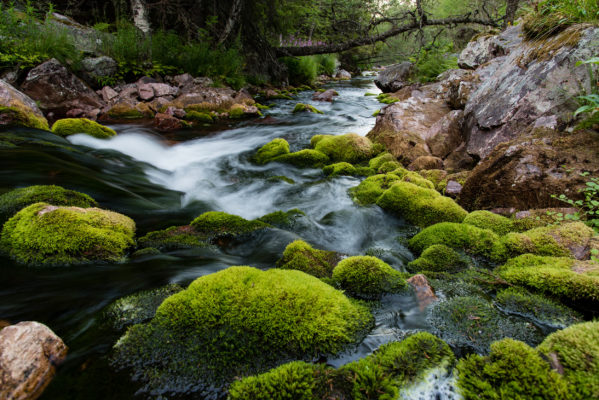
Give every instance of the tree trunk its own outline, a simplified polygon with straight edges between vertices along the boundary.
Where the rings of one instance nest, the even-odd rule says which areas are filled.
[[[243,0],[233,0],[233,3],[223,31],[220,36],[218,42],[219,45],[223,43],[227,40],[230,35],[235,29],[240,19],[243,7]]]
[[[504,22],[504,28],[508,26],[513,24],[515,17],[517,11],[519,6],[520,0],[507,0],[506,12]]]
[[[148,15],[148,12],[145,0],[131,0],[131,6],[133,17],[134,25],[139,29],[145,34],[150,33],[151,27]]]

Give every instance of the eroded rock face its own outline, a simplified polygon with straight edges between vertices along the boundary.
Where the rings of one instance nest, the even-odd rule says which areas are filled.
[[[517,210],[551,207],[559,207],[565,205],[550,196],[564,194],[576,200],[582,196],[577,190],[583,187],[588,178],[581,177],[579,172],[590,172],[591,177],[599,174],[599,138],[586,132],[579,133],[562,135],[544,133],[542,138],[528,137],[501,144],[494,149],[488,157],[476,166],[465,183],[460,195],[459,203],[467,209],[513,208]]]
[[[568,120],[569,114],[578,106],[571,99],[580,93],[580,87],[590,87],[589,77],[585,67],[575,67],[577,61],[587,59],[595,55],[599,37],[599,28],[580,26],[574,26],[555,36],[540,42],[521,42],[513,37],[520,32],[521,28],[518,26],[509,28],[495,39],[508,41],[507,55],[495,58],[475,72],[481,82],[470,96],[465,108],[465,130],[467,137],[467,152],[477,158],[485,159],[499,143],[510,141],[520,136],[529,126],[533,126],[539,119],[555,114],[559,120]]]
[[[508,28],[509,29],[500,36],[490,35],[482,36],[468,43],[466,47],[461,53],[458,59],[458,67],[465,69],[475,69],[484,64],[497,57],[505,55],[513,48],[522,42],[522,38],[516,33],[518,29]]]
[[[388,66],[380,72],[374,82],[379,89],[386,93],[397,91],[409,84],[409,79],[413,72],[415,66],[410,62],[405,62]]]
[[[463,111],[459,110],[453,110],[437,121],[430,129],[427,135],[428,136],[427,143],[431,152],[431,154],[437,157],[444,158],[459,147],[465,140],[462,130],[463,124]]]
[[[23,92],[39,103],[42,110],[53,113],[55,117],[62,117],[66,116],[67,112],[72,109],[81,109],[87,111],[101,108],[104,104],[101,98],[84,82],[69,71],[55,59],[52,59],[31,70],[22,85]]]
[[[48,129],[48,122],[35,102],[29,97],[18,90],[8,83],[0,79],[0,125],[22,125],[42,129]]]
[[[66,357],[68,348],[60,338],[46,326],[37,322],[28,321],[9,326],[0,330],[0,399],[15,400],[32,400],[38,398],[53,378],[57,366],[61,364]]]

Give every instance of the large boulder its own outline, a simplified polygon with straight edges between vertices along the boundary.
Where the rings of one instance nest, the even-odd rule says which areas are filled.
[[[490,153],[488,157],[476,166],[467,179],[460,195],[459,203],[467,209],[515,208],[517,210],[526,210],[536,208],[558,207],[564,205],[551,196],[564,194],[573,199],[579,199],[582,195],[577,191],[583,187],[588,179],[579,174],[584,172],[596,177],[599,172],[599,138],[586,131],[562,136],[545,132],[543,138],[527,137],[499,145]]]
[[[460,146],[464,141],[462,130],[463,122],[463,110],[453,110],[437,121],[430,129],[427,135],[427,143],[432,155],[437,157],[444,158],[446,157]]]
[[[385,93],[398,91],[399,90],[410,83],[409,80],[414,71],[414,65],[410,62],[405,62],[388,66],[380,72],[375,80],[375,85]]]
[[[503,56],[507,54],[514,48],[522,42],[521,36],[518,34],[519,29],[510,28],[501,35],[495,35],[489,34],[481,35],[469,42],[465,49],[460,53],[458,60],[458,67],[465,69],[475,69],[484,64],[497,57]]]
[[[49,128],[47,120],[35,102],[31,98],[15,89],[12,85],[0,79],[0,125],[20,125],[40,129],[48,130]]]
[[[510,48],[508,55],[493,59],[475,72],[482,81],[470,96],[465,108],[465,131],[468,138],[467,145],[468,153],[480,159],[486,158],[499,143],[505,142],[516,138],[527,128],[546,116],[556,115],[558,120],[569,120],[571,113],[577,106],[571,99],[580,94],[581,87],[590,90],[590,78],[585,67],[576,67],[576,62],[596,56],[596,45],[599,40],[599,28],[582,25],[576,25],[555,36],[535,42],[523,42]],[[521,32],[521,26],[510,27],[496,39],[511,38]]]
[[[55,375],[56,367],[62,363],[66,357],[68,348],[60,338],[46,326],[37,322],[26,321],[0,329],[0,399],[23,400],[33,400],[39,397]]]
[[[112,58],[105,56],[101,56],[99,57],[87,57],[82,60],[81,65],[82,69],[81,74],[88,84],[94,86],[98,86],[98,78],[103,77],[108,77],[114,75],[118,69],[118,63]]]
[[[56,59],[52,59],[31,70],[27,76],[22,86],[23,91],[40,105],[41,109],[48,113],[53,113],[55,118],[67,116],[67,112],[74,109],[78,109],[90,113],[94,110],[98,110],[103,106],[103,102],[96,92],[91,89],[87,84],[73,74]]]

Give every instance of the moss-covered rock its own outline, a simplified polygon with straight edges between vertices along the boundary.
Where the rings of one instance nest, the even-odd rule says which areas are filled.
[[[406,267],[412,272],[421,272],[425,271],[434,272],[443,272],[452,273],[460,271],[469,267],[469,261],[466,256],[461,255],[453,249],[443,244],[437,244],[426,248],[422,253],[419,258],[409,263]]]
[[[316,150],[328,156],[334,162],[346,162],[355,164],[366,161],[373,157],[376,153],[376,149],[368,138],[355,134],[352,133],[338,136],[330,135],[317,135],[311,138],[311,146]]]
[[[396,182],[400,181],[400,178],[392,174],[380,174],[378,175],[370,176],[364,180],[356,187],[350,189],[350,193],[354,201],[361,205],[366,205],[375,204],[382,194]]]
[[[352,164],[345,162],[340,162],[342,163],[337,163],[329,165],[323,168],[323,173],[330,177],[341,176],[345,175],[346,176],[354,176],[358,175],[356,168]]]
[[[265,215],[257,219],[257,220],[276,227],[284,229],[288,229],[292,228],[296,223],[298,219],[306,215],[304,212],[298,209],[291,209],[286,212],[282,211],[276,211]]]
[[[393,185],[381,195],[376,204],[385,210],[404,218],[409,222],[422,227],[429,226],[441,222],[461,222],[466,217],[467,212],[451,199],[447,197],[442,196],[433,189],[427,189],[408,182],[398,182]]]
[[[428,319],[433,327],[433,332],[452,346],[462,350],[473,351],[480,354],[487,354],[491,343],[506,337],[512,337],[535,345],[539,343],[541,338],[534,326],[514,317],[507,317],[502,314],[487,301],[477,297],[457,297],[435,304],[431,310]]]
[[[309,104],[299,103],[297,103],[293,110],[293,113],[306,112],[318,114],[322,114],[324,113],[313,106]]]
[[[329,158],[324,154],[318,151],[310,149],[306,149],[296,152],[282,155],[275,158],[272,161],[285,163],[293,165],[300,168],[319,168],[323,166],[329,162]]]
[[[570,399],[570,391],[567,383],[560,374],[550,368],[549,363],[542,359],[536,351],[524,343],[507,338],[491,344],[491,350],[489,356],[482,356],[475,354],[470,355],[460,360],[457,366],[459,391],[465,400],[485,399],[549,399],[562,400]]]
[[[428,189],[435,189],[435,185],[430,181],[422,176],[418,173],[413,171],[409,171],[402,167],[390,171],[395,175],[401,178],[401,180],[405,182],[409,182],[415,185]],[[385,169],[387,163],[380,167],[381,170]]]
[[[340,259],[340,255],[337,252],[315,249],[307,243],[301,240],[296,240],[288,245],[285,250],[282,257],[277,263],[278,267],[284,269],[291,269],[301,271],[319,278],[326,278],[331,277],[334,268]]]
[[[104,313],[104,316],[110,325],[117,330],[122,330],[124,327],[149,321],[154,317],[156,310],[164,300],[174,294],[184,290],[181,286],[174,284],[169,285],[155,289],[140,292],[119,299],[108,306]]]
[[[589,261],[578,261],[574,259],[562,257],[550,257],[527,254],[511,259],[504,265],[497,268],[496,273],[511,284],[523,286],[536,291],[568,301],[599,302],[599,265]]]
[[[571,398],[586,399],[594,399],[599,398],[599,321],[594,321],[573,325],[565,329],[551,334],[538,346],[538,350],[551,362],[552,367],[563,373],[564,378],[571,384]]]
[[[0,225],[17,212],[23,208],[34,203],[43,202],[58,206],[72,206],[85,208],[98,206],[97,202],[89,196],[76,191],[65,189],[59,186],[49,185],[36,185],[23,188],[15,189],[0,196]]]
[[[497,293],[496,302],[503,311],[511,314],[520,315],[539,323],[556,328],[564,328],[575,323],[582,321],[582,317],[575,311],[553,300],[542,295],[529,293],[527,290],[517,287],[510,287]]]
[[[263,165],[273,160],[277,157],[282,155],[289,154],[289,143],[285,139],[277,138],[266,144],[260,148],[256,154],[252,157],[252,161],[260,165]]]
[[[155,248],[164,251],[168,251],[201,247],[208,247],[210,244],[207,235],[198,233],[195,229],[190,226],[173,226],[166,229],[157,231],[150,232],[144,236],[138,239],[138,246],[141,248]]]
[[[209,124],[214,122],[214,120],[211,114],[207,112],[202,112],[190,110],[191,111],[187,112],[186,111],[185,120],[194,122],[203,123],[207,123]]]
[[[135,223],[126,216],[113,212],[96,208],[86,208],[59,206],[53,206],[46,203],[36,203],[23,209],[5,223],[0,240],[0,249],[18,262],[31,265],[67,265],[91,262],[118,262],[124,258],[126,250],[134,244]]]
[[[96,138],[103,139],[109,138],[116,135],[115,131],[94,121],[83,118],[68,118],[66,119],[62,119],[55,122],[52,127],[52,132],[60,136],[65,137],[70,135],[82,133],[87,134]]]
[[[370,256],[353,256],[345,259],[339,262],[333,271],[332,277],[336,284],[352,296],[364,299],[378,299],[383,295],[389,293],[395,293],[401,291],[407,284],[402,274],[378,258]]]
[[[482,229],[488,229],[501,236],[506,234],[515,230],[513,222],[511,219],[485,210],[477,210],[479,211],[474,211],[468,214],[464,220],[463,223],[475,226]]]
[[[387,152],[385,152],[369,160],[369,167],[375,170],[376,171],[378,171],[381,166],[389,162],[397,162],[397,159],[391,154]]]
[[[137,107],[133,105],[125,103],[117,103],[108,110],[107,114],[109,118],[120,120],[150,118],[154,116],[149,110],[145,112]]]
[[[270,225],[258,220],[247,220],[241,217],[234,215],[216,211],[210,211],[201,215],[192,221],[190,225],[194,230],[197,233],[211,239],[222,237],[233,237],[250,233],[262,229],[270,227]]]
[[[290,358],[305,360],[321,354],[335,354],[357,341],[372,324],[372,316],[366,307],[348,298],[341,292],[313,277],[300,271],[274,269],[263,271],[248,267],[231,267],[220,272],[198,278],[187,289],[168,298],[161,304],[151,323],[132,326],[115,346],[114,364],[119,367],[132,367],[134,375],[153,389],[162,390],[176,380],[178,384],[173,390],[186,390],[208,380],[216,384],[227,382],[235,376],[262,372]]]
[[[23,104],[18,102],[9,106],[0,106],[0,120],[5,121],[9,121],[10,125],[19,125],[42,130],[49,130],[49,123],[43,115],[38,115]]]

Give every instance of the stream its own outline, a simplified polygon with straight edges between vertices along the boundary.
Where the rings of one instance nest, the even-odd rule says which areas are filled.
[[[109,141],[76,134],[60,146],[46,147],[24,146],[18,150],[0,150],[0,194],[13,188],[39,184],[55,184],[89,194],[99,202],[101,207],[126,214],[137,222],[138,237],[150,231],[188,223],[204,211],[217,210],[252,219],[277,210],[299,209],[306,213],[290,231],[276,229],[260,233],[250,243],[232,244],[220,250],[194,249],[135,259],[119,265],[88,265],[72,267],[27,268],[0,257],[0,318],[14,323],[25,320],[41,321],[56,332],[69,347],[69,357],[41,399],[130,399],[137,389],[126,374],[113,372],[105,360],[120,334],[107,328],[103,316],[104,308],[118,298],[171,283],[186,286],[196,278],[235,265],[247,265],[264,269],[272,268],[289,242],[301,238],[316,247],[349,255],[375,254],[400,271],[413,257],[402,240],[414,233],[415,228],[375,207],[356,206],[346,192],[361,181],[352,177],[326,178],[320,169],[301,169],[278,163],[256,166],[248,160],[258,148],[277,137],[287,139],[293,151],[308,147],[311,136],[318,134],[338,135],[353,132],[364,136],[374,125],[373,112],[381,107],[375,97],[363,96],[367,92],[379,93],[371,78],[361,77],[349,81],[330,84],[340,94],[333,103],[311,102],[312,92],[302,92],[293,101],[275,100],[263,119],[240,122],[221,130],[201,129],[162,135],[144,125],[112,125],[119,135]],[[401,339],[414,330],[431,330],[413,294],[387,296],[375,310],[376,326],[359,346],[327,361],[335,367],[367,355],[384,343]],[[311,103],[323,111],[324,115],[291,112],[297,102]],[[441,398],[430,389],[425,398]],[[30,130],[20,129],[23,135],[33,134]]]

